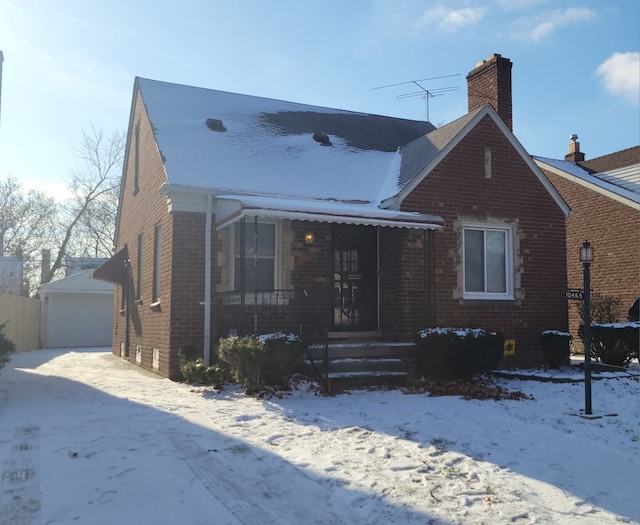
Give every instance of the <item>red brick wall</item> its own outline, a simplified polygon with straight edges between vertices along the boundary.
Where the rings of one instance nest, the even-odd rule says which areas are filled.
[[[327,223],[316,223],[305,221],[291,221],[291,228],[293,235],[293,240],[291,249],[294,260],[294,268],[292,276],[292,283],[295,290],[303,327],[303,336],[315,338],[323,330],[331,328],[332,283],[333,277],[332,226]],[[314,234],[314,244],[304,244],[304,234],[307,230]],[[308,291],[308,296],[304,296],[304,290]]]
[[[492,120],[487,115],[415,189],[403,202],[402,208],[440,215],[445,219],[445,230],[435,233],[436,325],[453,327],[476,327],[499,331],[509,338],[516,338],[516,356],[510,362],[520,367],[541,362],[540,333],[547,329],[567,330],[567,303],[564,295],[566,283],[564,215],[549,194]],[[519,251],[516,255],[516,268],[521,261],[521,299],[513,301],[471,301],[457,298],[458,276],[454,270],[459,263],[459,234],[453,226],[461,217],[490,218],[517,222]],[[424,261],[417,246],[403,249],[400,257],[414,262],[416,276]],[[408,279],[395,285],[407,291],[423,287],[421,275],[419,280]],[[485,178],[485,147],[491,148],[492,177]],[[398,315],[415,315],[419,310],[399,309]],[[391,318],[394,325],[403,322],[402,317]],[[418,324],[420,319],[411,319],[408,324]]]
[[[640,211],[586,187],[549,172],[544,172],[572,209],[572,216],[566,220],[566,245],[568,272],[568,287],[573,288],[583,288],[583,268],[579,258],[579,250],[585,240],[589,240],[594,248],[594,262],[591,266],[591,287],[594,293],[619,298],[622,302],[620,321],[626,321],[627,310],[640,292]],[[576,302],[570,302],[569,315],[569,328],[575,339],[578,335],[578,327],[581,321]]]
[[[123,179],[121,206],[119,210],[117,248],[121,249],[126,243],[130,255],[134,284],[137,288],[138,234],[143,232],[143,279],[141,285],[142,301],[132,307],[130,338],[130,360],[135,362],[136,346],[142,346],[142,367],[152,369],[152,348],[159,349],[159,373],[168,376],[173,366],[169,353],[170,343],[169,338],[171,291],[171,272],[172,260],[171,245],[173,221],[167,210],[167,199],[157,190],[166,180],[163,163],[154,141],[153,134],[141,101],[138,95],[132,122]],[[160,306],[152,309],[150,305],[152,296],[154,227],[159,221],[161,225],[161,245],[162,253]],[[116,290],[114,319],[113,352],[120,356],[120,344],[126,341],[126,318],[118,312],[122,298],[122,288],[118,286]],[[138,172],[139,186],[135,189],[134,176],[136,162],[135,129],[139,122]]]

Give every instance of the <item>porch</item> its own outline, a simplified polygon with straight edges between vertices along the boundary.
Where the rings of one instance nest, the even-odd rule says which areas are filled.
[[[385,341],[379,331],[328,331],[327,326],[328,315],[322,315],[314,303],[313,298],[306,290],[270,290],[247,293],[235,292],[224,292],[217,294],[215,304],[216,326],[220,337],[273,333],[277,332],[294,333],[304,341],[310,373],[314,375],[327,391],[352,386],[403,385],[413,372],[415,344],[410,341]],[[345,316],[341,302],[334,310],[334,318]]]

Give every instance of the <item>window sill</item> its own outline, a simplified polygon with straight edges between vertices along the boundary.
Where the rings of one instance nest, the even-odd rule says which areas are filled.
[[[161,302],[159,301],[157,301],[150,304],[149,307],[152,311],[160,311],[161,309]]]
[[[135,299],[134,302],[135,305],[140,306],[143,304],[143,299],[141,298],[137,298],[139,299]]]
[[[460,300],[460,304],[465,305],[493,306],[508,305],[518,305],[522,302],[514,297],[504,298],[493,298],[465,297]]]

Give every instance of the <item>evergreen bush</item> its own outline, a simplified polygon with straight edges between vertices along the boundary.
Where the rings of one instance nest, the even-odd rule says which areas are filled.
[[[591,350],[592,356],[605,364],[624,367],[633,359],[638,357],[640,342],[640,322],[630,322],[626,323],[617,323],[591,324],[591,335],[592,339]]]
[[[274,386],[280,388],[288,389],[290,379],[293,373],[301,369],[304,357],[304,346],[297,336],[291,334],[276,333],[258,336],[221,338],[219,352],[220,359],[227,365],[234,380],[243,386],[246,393],[251,394],[258,392],[265,386]]]
[[[544,357],[548,366],[556,369],[561,367],[570,365],[570,353],[572,338],[568,332],[564,332],[553,330],[542,331],[541,340]]]
[[[504,339],[503,335],[479,329],[431,328],[420,331],[417,338],[416,361],[416,374],[420,377],[440,380],[451,379],[458,379],[469,380],[478,374],[486,372],[496,367],[503,358],[504,348]]]
[[[5,332],[6,322],[1,324],[0,325],[0,369],[9,361],[11,353],[15,352],[15,345],[7,336]]]
[[[218,364],[212,366],[206,367],[202,359],[199,358],[195,360],[187,362],[180,367],[181,372],[185,381],[189,384],[194,385],[211,385],[218,389],[222,389],[227,378],[227,374],[224,368]]]

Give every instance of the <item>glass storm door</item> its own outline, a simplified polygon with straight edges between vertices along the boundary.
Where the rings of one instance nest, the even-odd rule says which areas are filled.
[[[377,230],[374,226],[334,225],[333,229],[334,275],[333,310],[333,327],[335,331],[370,331],[377,330],[377,317],[378,313],[377,294]]]

